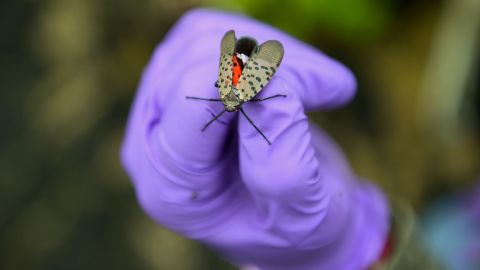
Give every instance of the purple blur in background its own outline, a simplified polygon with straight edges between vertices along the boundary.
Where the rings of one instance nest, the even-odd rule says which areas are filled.
[[[200,9],[192,11],[183,16],[158,47],[145,71],[131,112],[122,150],[122,162],[132,180],[141,206],[158,223],[182,235],[205,243],[235,265],[254,265],[262,269],[365,269],[378,259],[389,229],[389,210],[385,197],[376,187],[356,177],[333,141],[307,119],[306,111],[331,109],[345,104],[354,96],[356,84],[353,75],[344,66],[313,48],[273,28],[245,17],[228,13]],[[273,143],[270,147],[244,117],[233,113],[227,113],[204,132],[200,131],[204,124],[224,108],[222,104],[184,99],[188,96],[219,98],[214,83],[217,79],[221,37],[229,29],[235,29],[237,37],[250,36],[262,43],[271,39],[279,40],[285,47],[285,57],[273,79],[259,94],[259,98],[284,93],[288,96],[259,103],[248,103],[243,106],[244,110]]]

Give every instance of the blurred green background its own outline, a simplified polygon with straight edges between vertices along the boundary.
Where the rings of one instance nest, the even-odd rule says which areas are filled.
[[[400,196],[413,204],[418,213],[434,198],[468,186],[480,173],[480,124],[479,53],[480,0],[427,1],[399,0],[266,0],[196,0],[184,1],[150,0],[133,1],[117,0],[43,0],[2,0],[0,4],[0,61],[0,117],[2,125],[0,138],[0,269],[213,269],[212,264],[218,263],[214,255],[199,245],[168,232],[148,219],[137,205],[132,187],[119,164],[118,153],[129,108],[142,71],[154,48],[182,13],[193,7],[206,6],[244,13],[273,25],[315,46],[343,62],[353,70],[359,81],[359,94],[348,107],[336,111],[312,113],[311,117],[326,129],[341,145],[357,173],[375,182],[387,192]]]

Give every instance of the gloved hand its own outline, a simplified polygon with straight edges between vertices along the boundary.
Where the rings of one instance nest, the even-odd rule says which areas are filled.
[[[385,198],[373,185],[360,181],[352,172],[340,152],[328,137],[308,121],[304,111],[335,108],[348,102],[354,94],[356,85],[354,77],[344,66],[309,46],[271,27],[241,16],[209,10],[190,11],[180,19],[156,50],[152,59],[145,71],[132,109],[122,150],[122,161],[133,182],[141,206],[157,222],[178,233],[204,243],[238,266],[254,265],[263,270],[272,269],[366,269],[378,259],[388,232],[388,207]],[[189,96],[218,98],[218,91],[214,86],[218,73],[221,37],[230,29],[235,29],[237,37],[248,36],[256,38],[260,44],[273,38],[284,45],[285,55],[282,63],[271,81],[259,94],[259,98],[285,93],[287,97],[243,104],[243,109],[272,142],[270,147],[243,116],[236,113],[226,113],[203,132],[201,128],[216,114],[223,110],[222,103],[184,99]]]

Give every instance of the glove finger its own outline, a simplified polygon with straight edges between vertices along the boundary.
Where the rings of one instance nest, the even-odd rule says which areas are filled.
[[[210,98],[218,97],[218,92],[214,85],[218,71],[219,37],[212,33],[200,35],[186,42],[192,42],[199,46],[182,47],[180,53],[176,52],[183,43],[174,48],[176,43],[170,43],[177,38],[169,35],[166,42],[159,46],[145,72],[131,111],[122,149],[122,162],[134,184],[142,207],[155,219],[169,228],[184,232],[191,231],[193,227],[204,227],[216,221],[216,217],[222,218],[227,211],[220,211],[229,201],[233,201],[231,193],[234,188],[226,174],[233,164],[231,160],[232,151],[226,149],[232,146],[230,137],[232,127],[229,123],[235,115],[226,113],[203,132],[202,127],[215,115],[224,109],[222,103],[185,99],[186,95]],[[169,58],[171,53],[177,53],[176,57]],[[216,213],[215,218],[208,218],[212,213]]]
[[[185,96],[192,96],[210,98],[215,98],[216,90],[213,86],[212,77],[200,79],[199,76],[208,72],[214,65],[205,65],[184,73],[178,84],[178,87],[170,90],[176,94],[166,106],[161,120],[158,126],[157,134],[156,138],[160,145],[175,162],[186,170],[198,172],[203,172],[209,170],[220,162],[225,150],[228,137],[232,126],[228,124],[232,118],[234,114],[224,113],[217,120],[213,122],[203,131],[202,130],[210,120],[224,111],[223,103],[198,100],[186,99]],[[199,72],[195,72],[198,68]]]
[[[319,166],[315,156],[315,151],[310,142],[309,124],[299,97],[296,92],[286,86],[282,77],[278,76],[260,93],[259,98],[270,96],[278,91],[288,94],[285,98],[280,97],[261,102],[248,102],[243,105],[243,110],[257,127],[272,142],[270,146],[266,141],[245,117],[239,115],[239,145],[241,174],[249,189],[260,197],[271,199],[277,197],[283,199],[285,194],[291,195],[295,192],[303,193],[305,188],[317,180]]]
[[[225,112],[217,121],[213,123],[203,132],[201,130],[214,116],[222,112],[224,108],[221,102],[214,102],[198,100],[186,99],[187,96],[218,99],[218,91],[214,86],[218,73],[218,62],[222,33],[215,31],[203,31],[198,23],[189,16],[185,16],[176,25],[157,49],[144,75],[134,107],[141,107],[142,112],[137,113],[137,117],[142,119],[147,139],[147,146],[157,145],[175,163],[186,171],[194,172],[207,171],[217,164],[224,148],[229,129],[227,124],[233,116]],[[151,151],[160,151],[158,148]],[[154,152],[153,156],[159,156]]]

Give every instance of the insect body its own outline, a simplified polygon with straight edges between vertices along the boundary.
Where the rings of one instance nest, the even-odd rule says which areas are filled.
[[[219,101],[223,102],[225,109],[206,124],[202,130],[203,131],[212,123],[216,120],[225,112],[233,112],[240,111],[269,144],[271,144],[267,138],[246,114],[242,108],[242,104],[249,101],[262,101],[278,97],[286,97],[286,95],[276,95],[261,99],[255,97],[267,84],[271,79],[281,62],[284,54],[284,50],[282,44],[275,40],[267,41],[260,45],[258,45],[255,39],[247,37],[236,39],[234,31],[230,30],[223,37],[221,43],[221,50],[219,72],[218,80],[215,84],[219,91],[220,99],[212,99],[186,96],[187,99],[193,99],[211,101]]]

